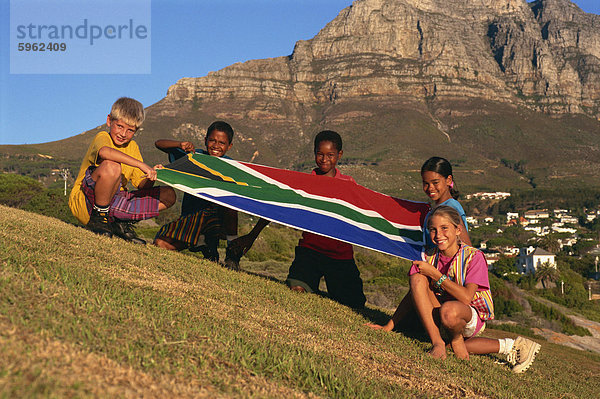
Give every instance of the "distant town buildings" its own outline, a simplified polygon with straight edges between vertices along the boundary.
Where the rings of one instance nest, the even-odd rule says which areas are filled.
[[[466,220],[469,226],[477,226],[479,224],[478,219],[472,216],[468,216],[467,215]]]
[[[534,273],[541,264],[547,263],[556,268],[556,255],[535,246],[535,242],[551,234],[561,234],[552,239],[560,250],[570,255],[574,253],[576,245],[579,241],[596,241],[596,246],[592,245],[589,253],[600,255],[600,244],[596,238],[581,235],[582,231],[588,232],[580,223],[590,223],[600,216],[600,210],[587,210],[582,217],[573,215],[568,209],[537,209],[524,212],[509,212],[495,219],[488,216],[484,217],[467,216],[467,221],[470,229],[477,229],[485,225],[489,225],[495,229],[487,230],[487,234],[493,234],[486,237],[489,241],[485,239],[480,242],[480,248],[485,254],[490,270],[499,258],[514,258],[517,271],[521,273]],[[524,230],[532,233],[533,237],[528,239],[532,246],[525,248],[509,246],[490,245],[491,240],[502,236],[509,226],[518,226]],[[477,193],[472,195],[480,197],[484,194],[488,195],[494,193]],[[494,240],[494,242],[502,242],[502,240]]]
[[[477,192],[479,193],[469,194],[464,197],[467,199],[477,198],[478,199],[505,199],[511,196],[511,194],[507,192]]]
[[[559,219],[561,223],[573,224],[577,224],[578,223],[578,219],[576,217],[568,215],[562,215]]]
[[[532,220],[546,219],[550,217],[548,210],[544,209],[542,210],[534,210],[526,211],[523,216],[527,219]]]
[[[582,213],[573,214],[569,209],[536,209],[523,212],[508,212],[504,215],[494,218],[487,216],[467,216],[467,221],[469,228],[475,230],[487,225],[485,232],[479,245],[480,249],[484,252],[489,268],[493,269],[495,262],[503,258],[510,258],[514,259],[516,270],[521,273],[530,273],[534,274],[541,264],[547,264],[556,268],[556,255],[536,246],[543,238],[550,235],[551,239],[546,243],[552,243],[564,253],[570,255],[577,253],[583,248],[587,248],[586,253],[600,257],[600,241],[598,236],[594,237],[586,227],[584,223],[593,223],[600,215],[600,209],[586,210]],[[518,248],[514,246],[499,244],[510,240],[503,240],[502,237],[512,225],[532,234],[526,235],[512,229],[510,235],[514,238],[516,234],[520,234],[519,239],[526,239],[529,246],[525,248]],[[509,193],[496,192],[498,193],[476,193],[466,198],[505,198]],[[577,243],[583,244],[578,248]]]
[[[508,222],[512,220],[518,220],[519,218],[519,213],[515,212],[507,212],[506,217],[507,222]]]

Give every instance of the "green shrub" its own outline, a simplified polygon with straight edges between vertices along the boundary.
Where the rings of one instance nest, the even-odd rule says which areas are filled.
[[[523,335],[531,337],[535,337],[536,335],[532,330],[528,328],[518,324],[514,324],[504,323],[502,324],[495,324],[491,327],[498,330],[501,330],[511,332],[519,335]]]
[[[533,312],[539,316],[551,321],[557,321],[560,323],[563,333],[572,335],[587,336],[592,336],[588,329],[578,326],[569,318],[553,307],[547,306],[537,301],[527,298]]]
[[[496,317],[501,316],[511,317],[523,311],[523,307],[515,300],[511,299],[507,299],[502,296],[494,296],[493,298],[494,306],[494,310]]]
[[[47,216],[53,217],[72,224],[76,224],[79,222],[72,214],[68,206],[68,197],[64,195],[63,189],[55,189],[44,189],[35,195],[23,206],[22,209]]]
[[[29,177],[13,174],[0,174],[0,204],[10,206],[10,207],[21,208],[25,205],[36,195],[45,190],[41,183]]]

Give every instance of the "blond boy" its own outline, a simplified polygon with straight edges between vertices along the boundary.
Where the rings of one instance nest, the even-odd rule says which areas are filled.
[[[133,137],[145,118],[143,105],[132,98],[122,97],[115,102],[107,119],[108,132],[102,131],[95,136],[84,157],[75,183],[69,197],[69,206],[74,216],[90,230],[102,235],[109,236],[116,235],[129,241],[142,244],[146,242],[136,236],[131,224],[136,221],[156,217],[160,211],[168,208],[174,204],[176,197],[174,190],[169,187],[153,187],[157,177],[156,169],[163,166],[159,165],[151,167],[144,163],[138,146]],[[139,190],[128,191],[126,187],[129,181]]]

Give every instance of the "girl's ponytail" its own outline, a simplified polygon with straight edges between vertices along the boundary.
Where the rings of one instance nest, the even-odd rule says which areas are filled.
[[[456,200],[458,200],[459,196],[460,193],[459,193],[458,189],[454,188],[456,187],[454,179],[454,176],[452,175],[453,177],[452,182],[450,185],[449,191],[451,196]]]
[[[457,188],[455,183],[451,165],[449,161],[444,158],[438,157],[431,157],[424,163],[421,169],[421,175],[429,171],[434,172],[439,174],[445,178],[448,178],[448,176],[452,176],[452,182],[449,187],[449,191],[451,196],[457,201],[459,197],[459,192]]]

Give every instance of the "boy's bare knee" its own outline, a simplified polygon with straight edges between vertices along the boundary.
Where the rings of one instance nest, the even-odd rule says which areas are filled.
[[[99,165],[98,169],[102,168],[102,172],[107,173],[111,175],[116,175],[120,177],[121,173],[121,164],[118,162],[111,161],[109,160],[105,160]]]
[[[121,175],[121,165],[120,163],[108,160],[103,160],[100,164],[92,173],[92,177],[96,182],[99,178],[120,179]]]
[[[169,208],[169,207],[173,206],[176,201],[176,194],[172,187],[168,187],[162,186],[160,189],[160,201],[164,204],[165,208]]]

